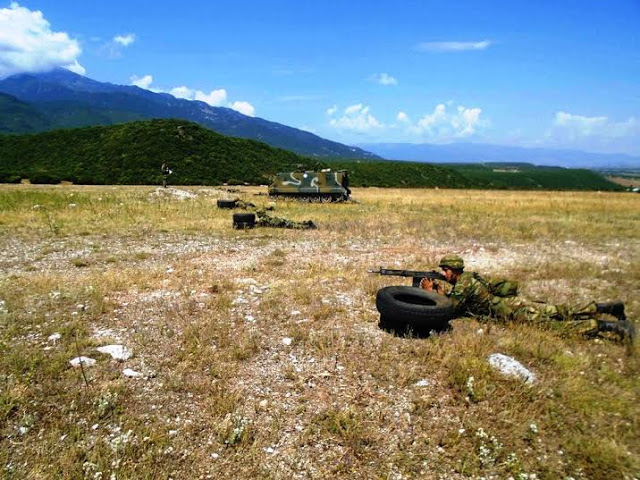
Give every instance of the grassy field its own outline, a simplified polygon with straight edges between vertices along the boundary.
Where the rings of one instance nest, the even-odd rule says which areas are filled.
[[[526,298],[573,303],[622,298],[632,320],[640,313],[640,197],[634,194],[439,190],[354,189],[354,203],[327,205],[278,201],[273,215],[317,222],[319,230],[231,229],[231,211],[216,209],[216,199],[237,196],[265,207],[270,201],[257,186],[233,193],[221,188],[104,187],[5,185],[0,187],[0,462],[1,478],[174,479],[218,478],[391,479],[631,479],[640,477],[640,366],[637,349],[608,338],[588,339],[539,326],[454,319],[451,331],[426,338],[396,336],[379,329],[374,295],[381,286],[410,283],[408,279],[369,275],[365,270],[378,267],[425,269],[434,267],[444,253],[462,254],[471,270],[520,280]],[[486,360],[492,352],[513,356],[533,372],[539,380],[531,385],[495,371]],[[126,346],[134,356],[119,362],[95,349],[112,343]],[[82,355],[97,360],[94,366],[72,367],[69,360]],[[126,377],[125,368],[141,376]]]

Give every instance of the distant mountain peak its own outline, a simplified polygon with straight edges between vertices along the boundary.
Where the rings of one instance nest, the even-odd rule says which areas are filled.
[[[17,74],[0,81],[0,91],[29,104],[41,115],[48,118],[46,129],[115,124],[130,121],[157,118],[175,118],[191,121],[225,135],[262,141],[272,146],[289,150],[299,154],[323,157],[377,159],[378,156],[356,147],[348,146],[322,138],[309,132],[255,117],[249,117],[229,108],[211,106],[203,102],[180,99],[166,93],[155,93],[138,87],[99,82],[60,67],[48,72]],[[21,133],[29,130],[12,132]]]

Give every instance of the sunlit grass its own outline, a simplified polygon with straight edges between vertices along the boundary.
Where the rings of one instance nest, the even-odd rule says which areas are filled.
[[[631,320],[640,312],[640,197],[632,194],[600,193],[354,189],[354,202],[330,205],[278,201],[272,214],[296,220],[313,220],[320,228],[313,231],[267,229],[233,230],[230,211],[217,209],[216,199],[238,196],[263,208],[272,203],[264,188],[250,187],[231,193],[225,188],[102,187],[2,185],[0,189],[0,409],[2,478],[213,478],[532,478],[633,478],[640,471],[639,374],[637,350],[608,339],[590,340],[544,328],[455,319],[452,330],[426,338],[396,337],[379,329],[374,295],[381,286],[410,283],[409,279],[372,276],[365,270],[380,266],[431,269],[445,252],[461,253],[472,269],[518,279],[527,297],[574,302],[623,298]],[[485,360],[494,352],[513,356],[536,373],[539,382],[530,385],[498,373]],[[94,348],[111,343],[124,343],[134,351],[134,358],[120,364]],[[94,358],[98,365],[82,370],[69,366],[69,359],[82,355]],[[142,378],[124,378],[124,367],[141,372]],[[184,190],[197,196],[180,200]]]

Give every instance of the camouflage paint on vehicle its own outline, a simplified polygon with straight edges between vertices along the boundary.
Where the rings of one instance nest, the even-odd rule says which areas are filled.
[[[344,170],[332,172],[329,169],[320,171],[299,171],[285,172],[276,174],[274,181],[269,187],[268,192],[270,196],[278,196],[296,198],[311,201],[320,201],[327,202],[348,200],[350,194],[348,172]]]

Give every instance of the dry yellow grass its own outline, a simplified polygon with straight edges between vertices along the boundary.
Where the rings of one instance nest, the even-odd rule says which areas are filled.
[[[0,380],[0,456],[3,478],[450,478],[579,479],[632,478],[640,476],[638,351],[608,339],[588,340],[526,325],[482,324],[473,319],[454,319],[452,331],[425,339],[396,337],[379,329],[374,293],[381,287],[410,281],[366,274],[368,268],[381,266],[428,269],[446,252],[460,253],[472,270],[519,279],[527,297],[574,302],[622,298],[633,320],[640,311],[640,198],[634,194],[355,189],[355,203],[323,205],[278,201],[274,214],[297,220],[313,219],[320,227],[314,231],[259,229],[240,231],[231,229],[231,211],[216,209],[216,199],[238,195],[263,207],[270,201],[258,187],[232,192],[219,188],[87,187],[0,186]],[[490,353],[510,354],[537,374],[538,380],[533,386],[495,372],[486,360]],[[127,345],[135,356],[122,363],[96,351],[96,347],[114,343]],[[72,368],[68,361],[79,354],[97,359],[95,367]],[[141,378],[123,377],[124,367],[140,372]]]

